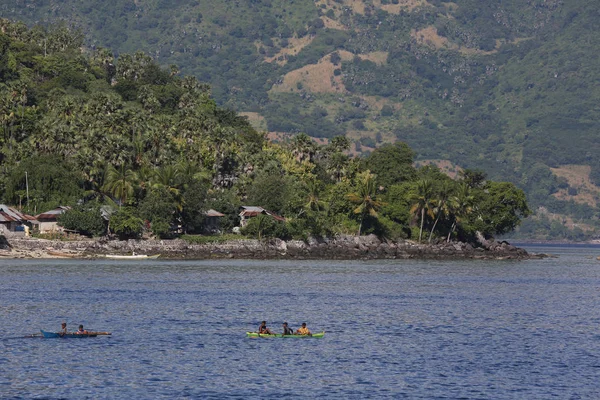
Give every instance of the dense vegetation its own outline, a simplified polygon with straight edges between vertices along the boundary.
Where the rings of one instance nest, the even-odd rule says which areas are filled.
[[[144,53],[122,54],[116,62],[108,50],[81,51],[82,35],[63,26],[28,29],[22,24],[0,20],[0,116],[3,124],[0,139],[0,183],[3,203],[15,204],[33,214],[66,204],[74,207],[59,220],[64,227],[95,236],[111,233],[123,237],[138,237],[146,231],[161,237],[171,237],[180,226],[184,233],[203,232],[205,211],[212,207],[225,214],[221,226],[228,231],[235,225],[240,205],[258,205],[287,218],[285,223],[263,216],[251,219],[244,232],[251,236],[280,238],[373,233],[389,238],[411,237],[420,240],[449,240],[453,238],[472,240],[478,231],[487,237],[512,231],[529,212],[524,193],[511,183],[489,181],[482,172],[467,170],[455,181],[434,167],[414,168],[414,151],[402,142],[382,146],[363,159],[346,155],[351,143],[345,136],[334,137],[328,145],[319,146],[305,134],[298,135],[288,144],[271,144],[242,117],[214,103],[208,86],[191,77],[180,77],[176,67],[163,69]],[[102,221],[109,215],[109,226]]]
[[[513,0],[400,1],[396,0],[264,0],[184,1],[81,0],[7,1],[0,1],[1,15],[33,23],[51,24],[64,19],[85,29],[87,47],[95,49],[104,46],[124,55],[143,50],[164,67],[177,64],[183,72],[211,85],[216,103],[240,111],[252,111],[264,116],[268,130],[330,139],[341,134],[351,138],[356,151],[367,153],[385,142],[404,141],[416,151],[416,159],[448,160],[463,168],[487,170],[492,178],[508,180],[525,190],[537,216],[528,223],[527,236],[571,237],[565,221],[587,227],[582,237],[590,236],[600,225],[596,204],[600,199],[597,186],[587,198],[576,198],[573,194],[582,189],[574,180],[568,181],[553,174],[550,168],[571,164],[592,166],[590,177],[596,185],[600,184],[600,144],[597,105],[600,101],[598,49],[599,11],[595,0],[568,1],[552,0],[519,1]],[[333,64],[330,80],[339,91],[332,91],[329,83],[311,84],[311,73],[306,71],[292,79],[290,88],[284,82],[286,75],[318,63]],[[81,75],[73,72],[69,78],[74,88]],[[119,92],[127,101],[128,87],[120,86]],[[312,73],[319,77],[323,70]]]

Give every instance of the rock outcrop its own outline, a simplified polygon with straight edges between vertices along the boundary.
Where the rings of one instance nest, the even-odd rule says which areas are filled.
[[[183,240],[134,240],[122,241],[88,240],[66,242],[27,238],[9,240],[14,252],[30,252],[38,257],[45,252],[50,256],[59,257],[71,257],[75,255],[81,257],[98,257],[108,254],[161,254],[161,258],[184,259],[214,259],[227,258],[250,259],[517,259],[540,258],[545,255],[531,254],[506,242],[487,241],[484,247],[474,247],[470,244],[461,242],[422,244],[407,240],[395,241],[381,240],[373,235],[359,237],[346,236],[324,239],[311,238],[306,241],[284,241],[279,239],[261,240],[233,240],[225,242],[206,244],[193,244]]]

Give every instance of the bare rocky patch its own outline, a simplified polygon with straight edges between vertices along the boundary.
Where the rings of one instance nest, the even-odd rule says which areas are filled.
[[[267,124],[266,120],[263,116],[256,112],[239,112],[239,115],[247,118],[249,122],[252,126],[255,129],[259,131],[266,131],[267,129]]]
[[[324,10],[332,9],[338,17],[342,10],[349,9],[354,13],[364,15],[368,7],[384,10],[392,14],[398,14],[402,11],[411,11],[418,7],[430,5],[426,0],[399,0],[398,4],[382,4],[381,0],[366,1],[364,0],[343,0],[339,2],[331,0],[319,0],[314,3],[315,5],[320,8],[324,5]]]
[[[271,91],[276,92],[299,93],[305,91],[316,93],[345,93],[346,89],[342,81],[342,75],[334,76],[334,70],[340,67],[335,65],[330,60],[330,56],[328,55],[321,59],[315,64],[310,64],[296,70],[292,71],[285,75],[281,83],[277,84],[272,87]]]
[[[449,160],[433,159],[428,159],[426,160],[420,160],[415,163],[415,166],[420,167],[430,165],[438,167],[440,171],[444,173],[453,179],[456,179],[460,173],[463,169],[459,166],[453,163]]]
[[[600,197],[600,188],[592,183],[590,179],[591,167],[584,165],[565,165],[558,168],[551,168],[551,170],[557,177],[566,179],[571,189],[562,189],[553,195],[560,200],[572,200],[581,204],[587,204],[593,207],[598,205]]]
[[[310,44],[314,40],[314,36],[307,35],[300,38],[292,38],[288,39],[288,46],[281,49],[278,53],[271,57],[265,57],[263,61],[271,63],[275,62],[280,65],[285,65],[287,62],[287,57],[291,55],[297,55],[302,49]],[[255,43],[256,47],[260,46],[260,42]]]
[[[478,49],[461,46],[452,42],[446,37],[439,35],[436,28],[432,26],[419,30],[412,30],[411,35],[418,43],[436,49],[446,49],[459,51],[463,54],[474,54],[487,55],[496,53],[501,44],[501,41],[496,41],[496,49],[490,51],[486,51]]]

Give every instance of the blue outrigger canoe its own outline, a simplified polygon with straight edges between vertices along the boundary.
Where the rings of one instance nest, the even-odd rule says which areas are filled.
[[[73,332],[64,333],[64,334],[57,332],[51,332],[40,330],[44,338],[81,338],[96,337],[100,335],[111,335],[111,332],[96,332],[90,331],[86,333],[81,334]]]

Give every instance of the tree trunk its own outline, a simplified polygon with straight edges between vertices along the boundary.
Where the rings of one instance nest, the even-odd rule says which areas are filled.
[[[429,237],[428,242],[431,243],[432,236],[436,226],[439,220],[439,217],[441,213],[439,213],[435,221],[430,233]]]
[[[453,234],[456,227],[456,221],[454,221],[451,227],[451,229],[448,235],[447,239],[447,243],[449,243],[452,233]]]
[[[362,227],[362,226],[364,218],[364,212],[361,216],[360,224],[359,225],[358,235],[360,238]]]
[[[421,221],[420,228],[419,239],[419,243],[421,243],[424,220],[425,209],[423,208],[421,211]]]

